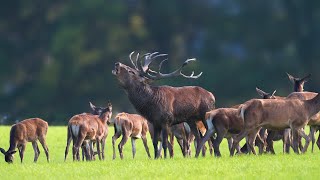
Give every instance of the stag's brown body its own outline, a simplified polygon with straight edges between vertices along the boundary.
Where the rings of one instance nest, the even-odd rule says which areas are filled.
[[[149,151],[149,149],[147,143],[147,139],[146,135],[149,130],[147,120],[143,117],[137,114],[131,114],[122,112],[122,113],[117,114],[113,122],[115,130],[115,134],[112,138],[113,152],[113,159],[117,158],[116,157],[115,148],[115,142],[122,134],[122,139],[118,146],[119,151],[121,159],[123,159],[123,146],[131,136],[133,158],[135,157],[136,149],[135,143],[135,139],[141,138],[143,142],[146,151],[149,158],[151,157]]]
[[[194,133],[198,141],[200,137],[195,123],[198,119],[204,121],[204,117],[206,112],[214,109],[215,99],[212,93],[200,87],[194,86],[177,87],[163,86],[153,86],[149,84],[150,77],[154,77],[155,81],[159,77],[177,76],[177,72],[181,74],[181,70],[184,65],[188,63],[187,60],[183,66],[172,74],[163,74],[159,72],[155,76],[151,76],[150,73],[154,73],[148,67],[152,60],[148,59],[148,60],[143,67],[133,69],[130,67],[120,63],[116,63],[113,73],[117,78],[120,84],[128,95],[130,101],[138,112],[154,125],[154,137],[153,144],[155,151],[155,159],[157,156],[158,147],[157,145],[161,130],[162,131],[164,141],[163,146],[165,152],[164,155],[166,157],[168,134],[167,134],[169,126],[183,122],[187,122]],[[192,75],[188,77],[193,77],[193,73]]]
[[[291,128],[293,135],[293,147],[295,152],[299,154],[298,145],[298,136],[302,137],[306,140],[306,144],[302,151],[305,152],[310,142],[310,138],[305,134],[303,130],[304,126],[308,124],[310,118],[314,115],[319,112],[320,108],[320,96],[318,95],[314,98],[309,100],[289,99],[281,99],[277,100],[269,99],[256,99],[250,100],[244,103],[242,107],[240,107],[240,113],[244,121],[244,129],[234,139],[231,155],[233,155],[236,146],[244,136],[248,135],[248,146],[255,155],[255,151],[253,147],[257,132],[263,127],[274,130],[281,130],[287,128]]]
[[[45,121],[39,118],[31,118],[22,121],[12,126],[10,132],[10,146],[7,152],[5,152],[1,147],[1,152],[5,154],[5,160],[8,162],[12,162],[13,159],[10,156],[15,153],[15,149],[18,148],[21,161],[22,162],[23,161],[24,153],[27,141],[28,142],[32,142],[33,147],[35,153],[34,162],[36,162],[40,153],[37,143],[37,140],[39,140],[43,147],[45,151],[45,153],[47,157],[47,161],[49,162],[49,157],[48,148],[46,144],[46,136],[48,128],[48,123]]]

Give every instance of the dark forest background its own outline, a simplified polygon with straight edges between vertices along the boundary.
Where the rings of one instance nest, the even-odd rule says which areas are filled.
[[[292,86],[287,77],[286,72],[298,77],[312,73],[311,79],[304,88],[309,91],[320,92],[320,0],[255,0],[251,1],[237,0],[163,0],[159,1],[139,0],[32,0],[12,0],[3,2],[0,7],[0,124],[9,124],[30,117],[41,117],[51,124],[64,125],[72,115],[90,110],[87,102],[91,101],[98,106],[105,106],[109,99],[113,104],[115,113],[122,111],[135,112],[124,92],[118,85],[116,80],[111,73],[115,62],[119,61],[129,65],[128,56],[132,50],[142,53],[156,51],[169,54],[169,60],[164,69],[168,72],[173,70],[188,58],[195,57],[198,61],[187,68],[186,73],[193,69],[197,72],[203,71],[203,75],[197,80],[184,79],[180,77],[154,82],[159,85],[164,84],[174,86],[195,85],[200,86],[214,93],[217,101],[217,107],[226,107],[258,96],[255,91],[256,86],[268,92],[277,91],[277,95],[285,96],[292,91]]]

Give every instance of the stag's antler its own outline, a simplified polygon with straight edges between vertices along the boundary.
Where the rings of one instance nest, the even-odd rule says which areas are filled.
[[[161,74],[161,69],[164,62],[168,60],[169,59],[165,59],[160,62],[158,72],[153,70],[149,67],[152,62],[158,57],[167,56],[167,54],[160,54],[157,52],[144,54],[142,57],[144,57],[144,62],[142,65],[142,60],[139,61],[139,55],[138,53],[135,60],[136,61],[132,60],[132,56],[133,52],[129,55],[129,57],[136,70],[140,71],[141,75],[149,79],[156,80],[157,80],[165,78],[178,76],[182,76],[186,78],[190,78],[194,79],[199,78],[202,74],[202,72],[195,76],[193,71],[190,75],[186,75],[182,73],[182,69],[191,62],[197,60],[195,59],[196,58],[188,59],[183,63],[181,67],[171,73],[166,74],[162,73]]]

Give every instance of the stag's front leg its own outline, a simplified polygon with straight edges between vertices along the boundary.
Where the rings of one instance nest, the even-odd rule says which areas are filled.
[[[100,160],[102,160],[101,153],[100,141],[97,137],[96,139],[97,151],[99,159]]]
[[[234,154],[234,152],[236,148],[240,150],[239,142],[247,135],[247,131],[246,130],[242,130],[238,135],[234,136],[233,141],[232,147],[230,151],[230,156],[233,156]]]
[[[132,150],[133,160],[135,158],[136,150],[135,138],[131,138]]]
[[[105,151],[105,147],[106,137],[103,137],[101,141],[101,145],[102,149],[101,148],[102,152],[101,151],[102,155],[102,158],[104,161],[105,157],[105,153],[104,155]]]
[[[189,125],[191,130],[195,137],[195,139],[196,153],[195,157],[198,157],[199,154],[201,149],[206,141],[205,141],[202,143],[201,144],[202,140],[200,137],[200,135],[197,127],[195,122],[193,121],[189,121],[188,124]],[[206,123],[203,124],[206,125]],[[210,138],[209,136],[208,140]],[[198,149],[199,147],[199,151]]]
[[[166,126],[162,128],[162,138],[163,146],[164,154],[164,158],[167,158],[168,141],[168,126]]]
[[[158,141],[160,137],[161,128],[154,126],[154,131],[153,138],[152,142],[153,140],[154,152],[154,157],[155,159],[159,158],[159,157],[161,150],[161,148],[159,151],[158,146]]]

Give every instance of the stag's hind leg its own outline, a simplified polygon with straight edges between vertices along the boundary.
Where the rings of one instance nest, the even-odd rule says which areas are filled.
[[[113,159],[117,158],[116,157],[115,143],[117,139],[121,136],[121,134],[118,130],[118,132],[116,132],[114,136],[112,138],[113,154]]]
[[[306,134],[304,131],[304,128],[301,128],[296,131],[298,131],[298,135],[303,138],[305,139],[305,145],[302,150],[301,152],[304,153],[306,152],[310,142],[310,137],[307,135]]]
[[[65,150],[65,155],[64,160],[65,162],[68,154],[69,148],[72,138],[71,133],[68,125],[67,136],[67,144]]]
[[[123,147],[126,143],[129,138],[129,137],[130,136],[125,133],[123,133],[122,136],[122,138],[118,146],[120,157],[122,160],[123,158]]]
[[[312,144],[312,154],[314,152],[314,148],[315,138],[315,134],[317,130],[318,129],[314,126],[310,126],[310,130],[309,137],[311,138]]]

